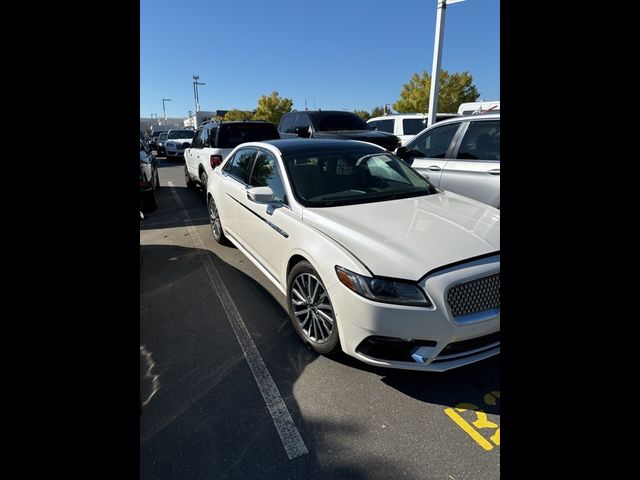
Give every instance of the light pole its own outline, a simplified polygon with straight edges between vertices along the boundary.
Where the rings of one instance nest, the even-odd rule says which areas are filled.
[[[435,32],[434,49],[432,71],[429,106],[428,111],[428,120],[427,127],[435,123],[437,111],[437,100],[439,92],[439,76],[441,63],[442,49],[442,43],[444,32],[444,28],[445,14],[447,5],[461,2],[465,0],[438,0]]]
[[[162,100],[163,104],[163,112],[165,123],[167,120],[165,104],[166,101],[171,101],[171,99],[167,99],[163,98]]]
[[[193,79],[194,89],[195,111],[197,116],[197,113],[200,109],[198,93],[198,85],[204,85],[206,84],[202,82],[198,82],[199,78],[199,75],[192,75]]]

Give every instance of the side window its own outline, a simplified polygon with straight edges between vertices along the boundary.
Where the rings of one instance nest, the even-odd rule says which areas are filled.
[[[218,127],[214,127],[209,130],[208,139],[206,146],[208,146],[214,148],[218,148],[217,141]]]
[[[269,186],[274,192],[276,201],[284,202],[285,191],[280,173],[275,159],[270,153],[259,151],[252,171],[250,184],[252,187],[263,186]]]
[[[370,123],[373,127],[377,127],[378,130],[381,131],[389,133],[394,133],[394,119],[388,119],[386,120],[379,120],[371,122]]]
[[[207,146],[208,139],[209,133],[209,129],[207,128],[203,128],[200,134],[196,134],[196,135],[198,139],[199,148],[203,148]]]
[[[292,132],[292,128],[294,117],[294,115],[285,115],[282,121],[282,125],[280,129],[281,132],[291,133]]]
[[[410,150],[418,150],[425,158],[445,158],[448,149],[455,134],[460,126],[459,122],[447,125],[433,129],[417,138],[415,141],[411,142]]]
[[[500,160],[500,121],[471,121],[461,144],[457,158],[461,159],[486,160]]]
[[[402,119],[403,125],[403,129],[404,135],[413,135],[417,134],[426,128],[427,128],[427,119],[415,118],[411,119]]]
[[[248,171],[253,157],[257,150],[250,148],[238,150],[233,157],[227,161],[223,170],[225,172],[230,176],[239,181],[246,184],[248,177]]]
[[[196,131],[191,146],[193,148],[202,148],[201,135],[204,129],[200,128]]]
[[[295,119],[294,123],[293,124],[293,130],[297,127],[301,127],[308,128],[309,126],[309,121],[307,115],[303,114],[298,114]]]

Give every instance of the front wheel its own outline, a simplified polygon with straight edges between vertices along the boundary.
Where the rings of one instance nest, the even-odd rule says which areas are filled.
[[[225,245],[229,243],[226,237],[223,232],[218,210],[212,195],[208,200],[208,205],[209,215],[212,233],[215,241],[220,244]]]
[[[303,341],[320,354],[325,354],[335,353],[339,348],[339,339],[334,310],[325,287],[317,273],[309,262],[301,261],[291,271],[288,281],[288,308],[290,318],[296,331]]]

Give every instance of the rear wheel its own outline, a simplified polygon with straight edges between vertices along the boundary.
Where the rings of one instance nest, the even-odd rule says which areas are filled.
[[[213,196],[209,196],[208,203],[209,218],[210,220],[211,228],[214,239],[218,244],[226,245],[229,243],[226,237],[223,232],[218,210],[214,200]]]
[[[192,189],[195,187],[195,183],[192,179],[188,171],[188,169],[186,165],[185,166],[184,171],[185,169],[185,179],[186,185],[188,189]]]
[[[205,170],[203,169],[201,169],[199,175],[201,184],[204,190],[206,191],[207,187],[208,176]]]
[[[339,352],[339,338],[334,311],[326,289],[319,276],[310,263],[306,261],[301,261],[291,271],[288,281],[288,308],[290,318],[296,331],[303,341],[320,354],[329,354]]]

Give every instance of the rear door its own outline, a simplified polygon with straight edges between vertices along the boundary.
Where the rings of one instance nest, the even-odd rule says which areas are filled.
[[[419,152],[419,156],[414,157],[410,165],[422,175],[428,178],[433,185],[440,188],[442,171],[447,163],[448,157],[452,155],[454,142],[456,134],[461,127],[461,122],[455,122],[432,128],[418,136],[407,144],[407,151],[414,151]]]
[[[500,119],[495,119],[467,121],[453,152],[454,158],[450,159],[442,171],[440,188],[461,194],[498,208],[500,204]]]

